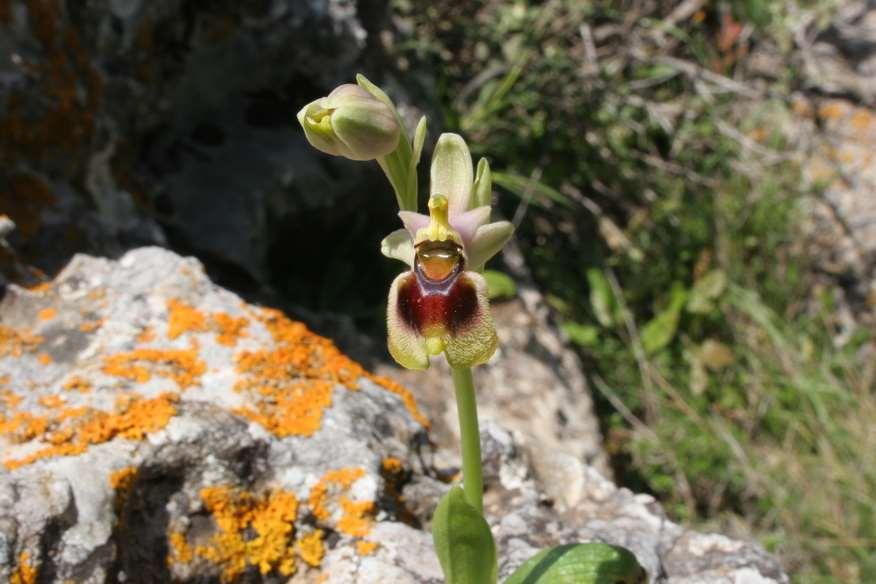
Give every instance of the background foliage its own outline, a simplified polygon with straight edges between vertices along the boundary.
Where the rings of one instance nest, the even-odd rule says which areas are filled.
[[[426,62],[436,74],[445,128],[465,134],[477,155],[489,156],[503,195],[504,212],[513,219],[533,272],[587,366],[617,478],[625,485],[655,493],[676,518],[754,537],[783,557],[796,582],[876,582],[876,459],[874,367],[860,358],[872,335],[861,325],[839,335],[833,284],[820,276],[802,230],[819,185],[806,185],[794,150],[794,96],[802,84],[789,56],[795,20],[804,8],[817,19],[829,18],[834,3],[776,2],[516,1],[433,2],[396,0],[402,37],[394,48],[401,62]],[[765,48],[783,65],[766,76],[751,71],[747,60],[752,47]]]

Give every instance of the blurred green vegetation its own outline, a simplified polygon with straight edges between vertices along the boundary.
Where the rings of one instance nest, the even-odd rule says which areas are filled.
[[[475,154],[490,158],[506,215],[519,224],[519,239],[535,276],[586,364],[618,481],[656,494],[675,518],[758,540],[781,556],[796,583],[876,582],[876,469],[874,367],[860,357],[873,335],[861,326],[840,336],[831,283],[819,277],[800,228],[817,189],[806,187],[793,148],[796,123],[791,97],[800,82],[789,55],[801,10],[821,21],[830,17],[834,2],[678,2],[549,0],[537,2],[395,0],[405,35],[395,48],[407,62],[426,63],[435,73],[447,129],[464,133]],[[752,48],[765,49],[780,65],[769,77],[750,75],[747,60]]]

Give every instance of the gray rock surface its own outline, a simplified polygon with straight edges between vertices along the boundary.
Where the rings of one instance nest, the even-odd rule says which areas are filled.
[[[113,261],[78,255],[52,283],[30,291],[10,285],[0,307],[0,581],[80,582],[247,581],[414,583],[442,582],[427,526],[431,512],[447,485],[436,478],[448,470],[434,468],[425,422],[410,394],[392,381],[370,375],[324,340],[278,312],[250,305],[210,282],[199,263],[157,248],[142,248]],[[775,560],[755,546],[714,535],[699,535],[668,521],[652,498],[617,488],[575,454],[553,453],[551,495],[542,487],[519,438],[487,420],[483,432],[488,514],[502,553],[501,572],[506,575],[538,547],[577,540],[600,540],[624,545],[634,551],[654,582],[787,582]]]
[[[803,16],[796,41],[803,74],[812,91],[808,96],[796,96],[795,105],[797,116],[792,133],[798,137],[797,147],[805,176],[809,182],[823,190],[823,197],[813,210],[811,235],[813,252],[821,269],[837,278],[842,284],[837,288],[841,337],[850,333],[856,318],[870,324],[876,316],[876,183],[876,6],[872,0],[840,3],[830,22],[821,26]]]

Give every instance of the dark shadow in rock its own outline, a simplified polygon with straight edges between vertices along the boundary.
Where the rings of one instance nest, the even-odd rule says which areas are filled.
[[[183,470],[154,467],[145,467],[139,470],[133,483],[128,489],[116,489],[116,500],[118,520],[111,536],[116,548],[116,559],[109,571],[108,582],[115,584],[123,581],[119,575],[124,572],[126,584],[152,584],[158,582],[168,582],[172,580],[166,561],[168,555],[167,536],[169,517],[166,507],[172,495],[179,492],[183,483]]]
[[[49,584],[58,580],[57,568],[54,558],[58,557],[62,537],[65,531],[77,524],[78,514],[75,504],[75,499],[71,496],[67,507],[63,513],[51,518],[39,535],[40,568],[37,578],[37,584]]]

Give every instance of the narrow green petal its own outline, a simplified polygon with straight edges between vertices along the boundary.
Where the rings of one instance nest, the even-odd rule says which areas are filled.
[[[462,137],[456,134],[444,133],[439,138],[435,146],[431,163],[430,180],[430,195],[440,194],[448,198],[451,214],[461,213],[469,209],[470,200],[473,183],[473,170],[471,156],[467,145]]]
[[[402,366],[409,369],[424,370],[429,367],[429,357],[426,344],[426,339],[410,326],[399,313],[399,304],[398,299],[400,287],[404,284],[415,278],[413,272],[405,272],[396,277],[391,286],[388,298],[387,311],[388,349],[393,358]]]
[[[455,368],[470,367],[486,362],[494,353],[498,345],[498,340],[490,311],[486,281],[481,275],[474,272],[467,271],[460,275],[460,285],[472,285],[476,292],[477,307],[474,315],[461,329],[445,337],[445,354],[449,364]]]
[[[388,258],[400,260],[413,268],[413,264],[415,252],[411,234],[405,228],[394,231],[382,240],[381,245],[381,253]]]
[[[486,158],[481,158],[478,164],[474,184],[474,188],[472,198],[471,207],[490,206],[492,202],[492,179],[489,164]]]
[[[504,221],[485,224],[477,230],[474,237],[468,253],[469,259],[469,266],[474,269],[479,269],[491,258],[500,251],[513,234],[514,228],[510,222]]]

